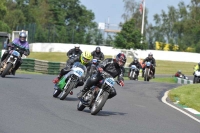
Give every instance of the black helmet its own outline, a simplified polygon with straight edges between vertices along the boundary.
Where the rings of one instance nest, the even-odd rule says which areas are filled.
[[[126,61],[127,60],[125,55],[123,53],[119,53],[116,57],[116,60],[119,66],[121,67],[125,65]]]
[[[26,32],[22,30],[19,34],[19,38],[20,42],[25,42],[26,40],[26,36],[27,38]]]
[[[101,51],[101,48],[100,47],[96,47],[96,50],[94,50],[98,53],[102,52]]]

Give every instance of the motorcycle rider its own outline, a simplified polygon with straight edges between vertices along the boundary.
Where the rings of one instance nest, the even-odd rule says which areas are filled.
[[[1,59],[1,68],[3,64],[2,64],[4,60],[8,57],[9,57],[10,51],[16,49],[14,48],[19,48],[20,50],[21,58],[23,54],[26,56],[28,56],[30,54],[29,45],[28,41],[26,41],[26,37],[27,37],[26,33],[23,29],[21,32],[20,30],[19,37],[20,38],[15,38],[12,42],[11,44],[8,44],[6,49],[7,49],[4,53]],[[11,71],[14,76],[16,71],[19,67],[20,67],[22,63],[22,59],[20,58],[16,64],[15,69],[14,67],[12,71]]]
[[[180,77],[180,75],[183,75],[181,71],[182,70],[178,70],[175,74],[175,77]]]
[[[155,70],[156,62],[154,58],[152,53],[151,52],[147,55],[149,56],[144,59],[142,64],[144,64],[146,62],[151,62],[152,66],[153,66],[152,69],[153,75],[152,75],[154,79],[155,77]],[[144,66],[142,73],[142,77],[144,77],[144,72],[145,68]]]
[[[78,44],[76,44],[74,48],[70,49],[67,53],[67,56],[70,58],[74,56],[79,56],[83,53],[82,52],[80,48],[80,45]]]
[[[80,62],[84,65],[86,66],[87,70],[85,73],[87,74],[87,72],[90,68],[91,65],[90,62],[92,58],[91,53],[87,51],[85,51],[79,56],[75,56],[77,57],[68,60],[66,64],[66,67],[61,70],[59,75],[52,81],[55,85],[56,84],[59,82],[63,75],[67,74],[70,70],[75,62]],[[86,79],[85,78],[80,81],[79,82],[76,87],[81,86],[85,83],[84,82]],[[74,92],[70,92],[71,96],[73,93]]]
[[[200,62],[194,67],[194,71],[193,76],[195,72],[196,71],[198,71],[196,70],[200,71]]]
[[[140,68],[141,70],[142,68],[142,67],[139,61],[138,62],[138,58],[134,58],[134,60],[130,63],[129,67],[131,67],[133,65],[135,65],[139,70],[138,71],[135,71],[138,77],[139,73]],[[129,70],[129,74],[131,72],[131,68]]]
[[[89,78],[86,83],[83,89],[82,89],[80,93],[78,93],[78,98],[81,98],[92,86],[96,85],[103,79],[102,75],[103,71],[104,71],[109,74],[114,78],[118,76],[118,79],[120,86],[124,86],[123,72],[123,66],[125,65],[126,61],[126,57],[123,53],[119,53],[116,57],[115,59],[109,58],[106,59],[99,64],[98,69],[98,73],[95,75]],[[110,98],[109,99],[113,97],[117,94],[115,88],[113,87],[110,94],[108,98]]]
[[[90,54],[94,57],[92,58],[95,59],[103,61],[104,59],[104,54],[101,52],[101,48],[100,47],[96,47],[96,49]]]

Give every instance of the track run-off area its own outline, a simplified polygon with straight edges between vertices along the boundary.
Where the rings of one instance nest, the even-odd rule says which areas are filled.
[[[66,99],[62,101],[52,96],[54,90],[52,80],[56,76],[48,75],[17,74],[16,76],[6,76],[6,78],[0,78],[0,133],[80,133],[145,133],[200,133],[200,124],[186,115],[165,104],[161,100],[165,92],[171,89],[179,86],[179,84],[160,83],[139,81],[125,81],[125,86],[122,87],[115,85],[117,92],[117,96],[108,100],[102,110],[95,116],[91,115],[89,109],[87,108],[83,111],[78,111],[77,108],[78,100],[76,94],[83,88],[81,87],[76,88],[73,95],[69,95]]]

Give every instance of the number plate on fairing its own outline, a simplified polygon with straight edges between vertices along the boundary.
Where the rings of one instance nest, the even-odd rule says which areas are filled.
[[[108,85],[113,86],[114,86],[115,82],[113,78],[106,78],[105,81]]]

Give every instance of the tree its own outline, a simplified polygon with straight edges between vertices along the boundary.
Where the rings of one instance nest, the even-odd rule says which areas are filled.
[[[128,49],[132,48],[137,49],[141,49],[143,48],[140,43],[141,38],[141,34],[139,30],[135,28],[135,21],[133,18],[123,24],[122,29],[120,33],[117,33],[115,40],[115,46],[119,48],[123,48]]]

